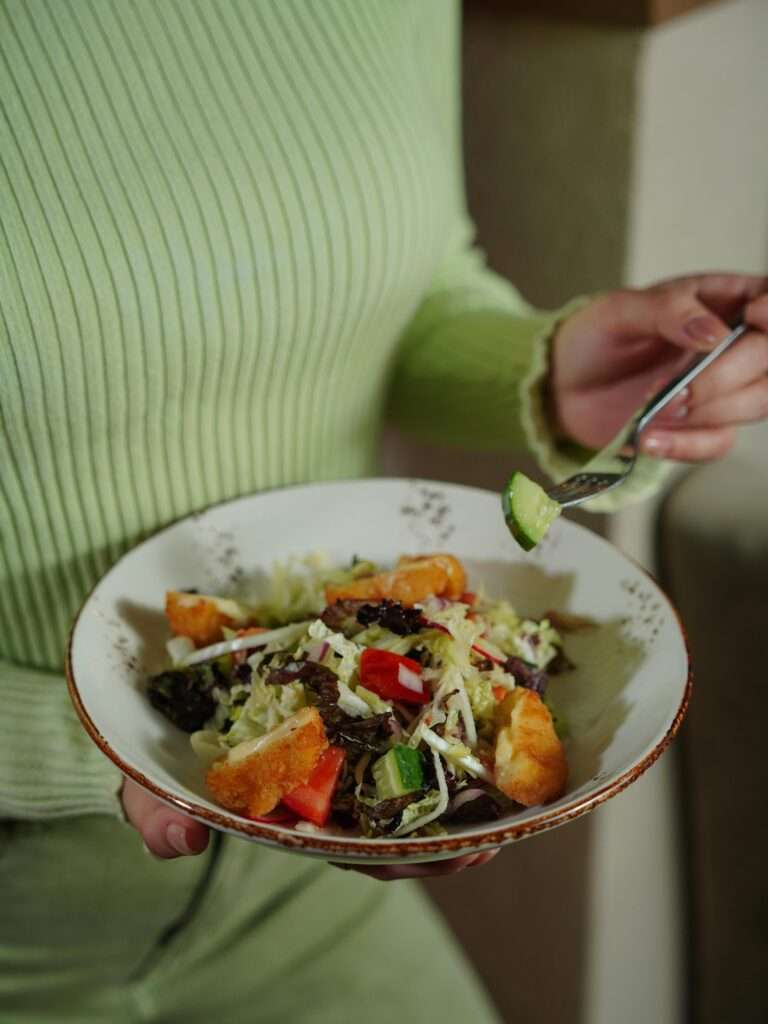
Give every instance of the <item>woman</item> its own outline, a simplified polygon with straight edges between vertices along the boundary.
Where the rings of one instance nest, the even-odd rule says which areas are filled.
[[[619,498],[638,497],[658,485],[663,458],[693,460],[724,455],[737,424],[766,414],[768,304],[765,279],[728,275],[704,276],[577,302],[554,314],[535,312],[472,251],[461,186],[457,66],[458,6],[451,0],[400,3],[150,0],[13,0],[0,6],[0,156],[4,177],[0,243],[1,573],[0,868],[5,903],[0,921],[0,1020],[21,1021],[243,1020],[337,1022],[364,1011],[366,1021],[492,1019],[492,1010],[431,911],[411,885],[392,886],[214,834],[122,781],[76,723],[60,674],[68,624],[90,586],[121,552],[162,524],[216,500],[292,482],[366,475],[374,466],[378,428],[386,412],[407,429],[440,439],[487,446],[526,443],[553,475],[577,466],[565,443],[599,447],[661,379],[725,333],[727,320],[743,313],[755,329],[700,379],[644,442],[648,454]],[[464,858],[450,865],[372,871],[379,879],[449,873],[483,860]]]

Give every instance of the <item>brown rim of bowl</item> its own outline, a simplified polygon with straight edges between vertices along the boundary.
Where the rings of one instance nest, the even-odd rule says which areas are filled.
[[[415,856],[457,854],[501,846],[565,824],[589,812],[633,783],[661,756],[677,733],[687,710],[692,690],[692,667],[689,640],[677,608],[653,575],[629,555],[620,550],[621,555],[647,577],[657,589],[673,613],[684,642],[687,664],[685,689],[676,713],[665,734],[645,756],[614,780],[595,792],[559,809],[542,813],[532,821],[490,830],[481,834],[444,836],[426,839],[389,841],[354,838],[354,843],[313,833],[276,831],[271,827],[215,811],[167,792],[123,760],[96,727],[81,700],[72,669],[72,649],[75,631],[83,610],[103,578],[96,582],[83,601],[72,623],[66,649],[65,672],[69,694],[79,718],[91,738],[105,755],[129,778],[167,804],[213,827],[295,851],[302,851],[367,862],[381,858],[394,859]],[[464,489],[492,493],[483,489],[452,484]],[[613,548],[608,540],[593,533],[598,540]],[[135,546],[119,559],[109,571],[133,551]],[[216,504],[220,505],[243,499],[231,499]],[[171,527],[173,523],[158,531],[153,537]],[[193,513],[175,522],[202,514]],[[579,529],[586,529],[574,523],[569,524]]]

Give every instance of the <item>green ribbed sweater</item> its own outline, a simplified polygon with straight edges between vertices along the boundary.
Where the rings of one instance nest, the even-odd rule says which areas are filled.
[[[552,446],[536,388],[547,370],[545,345],[558,315],[534,313],[509,284],[490,273],[472,246],[462,189],[457,88],[456,10],[451,2],[259,2],[7,0],[0,5],[0,550],[0,816],[30,818],[116,811],[117,775],[78,728],[59,674],[68,626],[86,592],[122,551],[159,526],[213,501],[291,482],[359,476],[374,470],[377,437],[386,409],[405,428],[439,439],[500,448],[526,442],[552,473],[571,469]]]

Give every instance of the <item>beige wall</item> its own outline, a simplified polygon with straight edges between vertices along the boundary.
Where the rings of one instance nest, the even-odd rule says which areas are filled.
[[[764,127],[768,77],[768,0],[721,2],[652,30],[576,25],[503,15],[488,19],[469,0],[465,37],[465,136],[470,204],[490,262],[540,305],[553,307],[572,295],[706,267],[765,268],[768,251],[768,135]],[[429,885],[431,893],[451,921],[497,1001],[504,1020],[532,1024],[676,1024],[681,1019],[683,964],[673,757],[667,756],[644,779],[586,819],[504,851],[491,867]],[[385,444],[384,471],[458,480],[498,489],[507,474],[512,458],[470,455],[410,443],[390,433]],[[611,533],[625,548],[649,559],[649,506],[611,520]]]
[[[628,283],[642,285],[657,278],[692,270],[742,269],[764,271],[768,260],[768,4],[765,0],[730,0],[669,23],[647,35],[637,72],[639,101],[629,208],[629,243],[624,271]]]

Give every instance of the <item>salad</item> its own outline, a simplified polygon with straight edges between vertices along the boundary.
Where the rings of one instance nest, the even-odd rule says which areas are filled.
[[[219,805],[254,820],[292,822],[306,830],[322,827],[371,837],[437,834],[451,824],[492,820],[516,805],[534,806],[560,797],[566,785],[567,765],[563,741],[564,725],[547,701],[548,675],[572,667],[564,654],[555,612],[540,620],[521,618],[508,603],[469,590],[462,562],[450,554],[401,558],[390,571],[359,559],[343,570],[330,570],[317,557],[275,569],[267,598],[256,604],[186,590],[166,594],[166,614],[173,637],[167,645],[173,666],[148,680],[147,695],[153,706],[187,734],[205,766],[207,785]],[[574,618],[560,615],[560,623],[579,625]]]

